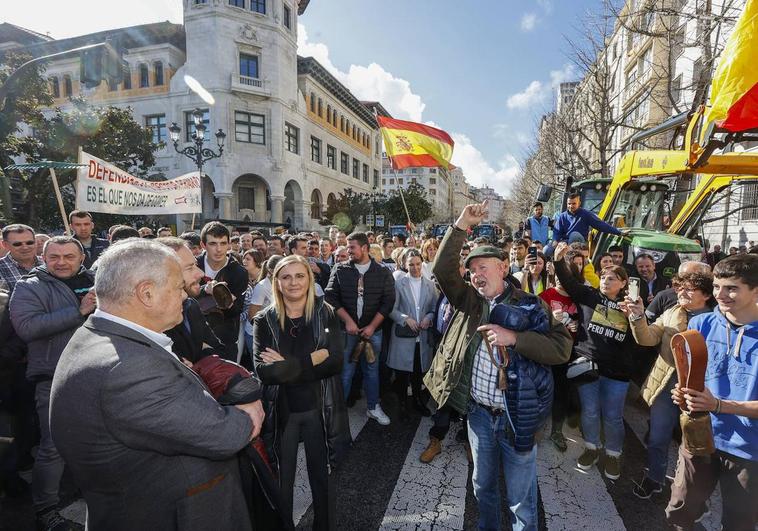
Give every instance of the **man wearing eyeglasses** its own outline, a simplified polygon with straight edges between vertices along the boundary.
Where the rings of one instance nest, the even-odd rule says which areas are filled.
[[[36,254],[36,243],[33,229],[27,225],[19,224],[6,225],[2,230],[2,245],[8,254],[0,259],[0,280],[6,284],[8,290],[12,292],[17,281],[22,277],[28,274],[35,267],[42,265],[42,261]]]

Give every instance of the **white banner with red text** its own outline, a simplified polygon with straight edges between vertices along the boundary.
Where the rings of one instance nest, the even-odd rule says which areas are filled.
[[[199,171],[191,172],[170,180],[162,181],[149,181],[133,176],[111,164],[82,151],[80,162],[86,166],[79,168],[76,189],[76,209],[94,212],[127,215],[156,215],[190,213],[202,213],[201,194],[201,181]]]

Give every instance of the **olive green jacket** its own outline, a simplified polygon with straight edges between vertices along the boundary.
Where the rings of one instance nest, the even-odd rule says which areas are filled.
[[[448,405],[465,414],[470,394],[471,372],[475,355],[479,347],[482,337],[476,330],[478,326],[487,323],[489,315],[489,302],[472,286],[463,280],[459,272],[459,254],[466,237],[466,232],[453,226],[448,229],[437,253],[433,268],[433,272],[443,292],[455,310],[451,321],[441,341],[430,369],[423,380],[439,407]],[[550,331],[545,334],[530,331],[516,332],[515,350],[522,355],[544,365],[556,365],[568,362],[573,340],[564,325],[552,317],[552,313],[543,302],[550,321]],[[517,300],[525,293],[514,288],[510,300]]]

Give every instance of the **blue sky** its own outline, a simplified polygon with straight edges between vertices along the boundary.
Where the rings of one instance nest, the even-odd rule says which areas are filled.
[[[453,161],[463,168],[470,182],[477,185],[487,184],[506,194],[539,116],[553,106],[554,83],[578,77],[571,67],[563,35],[573,33],[586,9],[599,9],[600,0],[312,0],[301,20],[299,53],[316,57],[362,99],[379,99],[396,117],[432,123],[450,132],[457,143]],[[125,3],[112,0],[39,0],[32,9],[17,1],[5,9],[0,19],[58,37],[88,33],[104,29],[165,20],[181,22],[181,0],[133,0]]]

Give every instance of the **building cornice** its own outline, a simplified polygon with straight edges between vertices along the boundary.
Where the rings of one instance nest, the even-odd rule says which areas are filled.
[[[373,115],[367,107],[362,103],[340,82],[317,61],[311,57],[304,57],[298,56],[297,61],[297,70],[298,76],[303,75],[308,75],[322,86],[326,90],[333,95],[356,115],[363,120],[366,125],[373,129],[377,129],[377,123]]]

